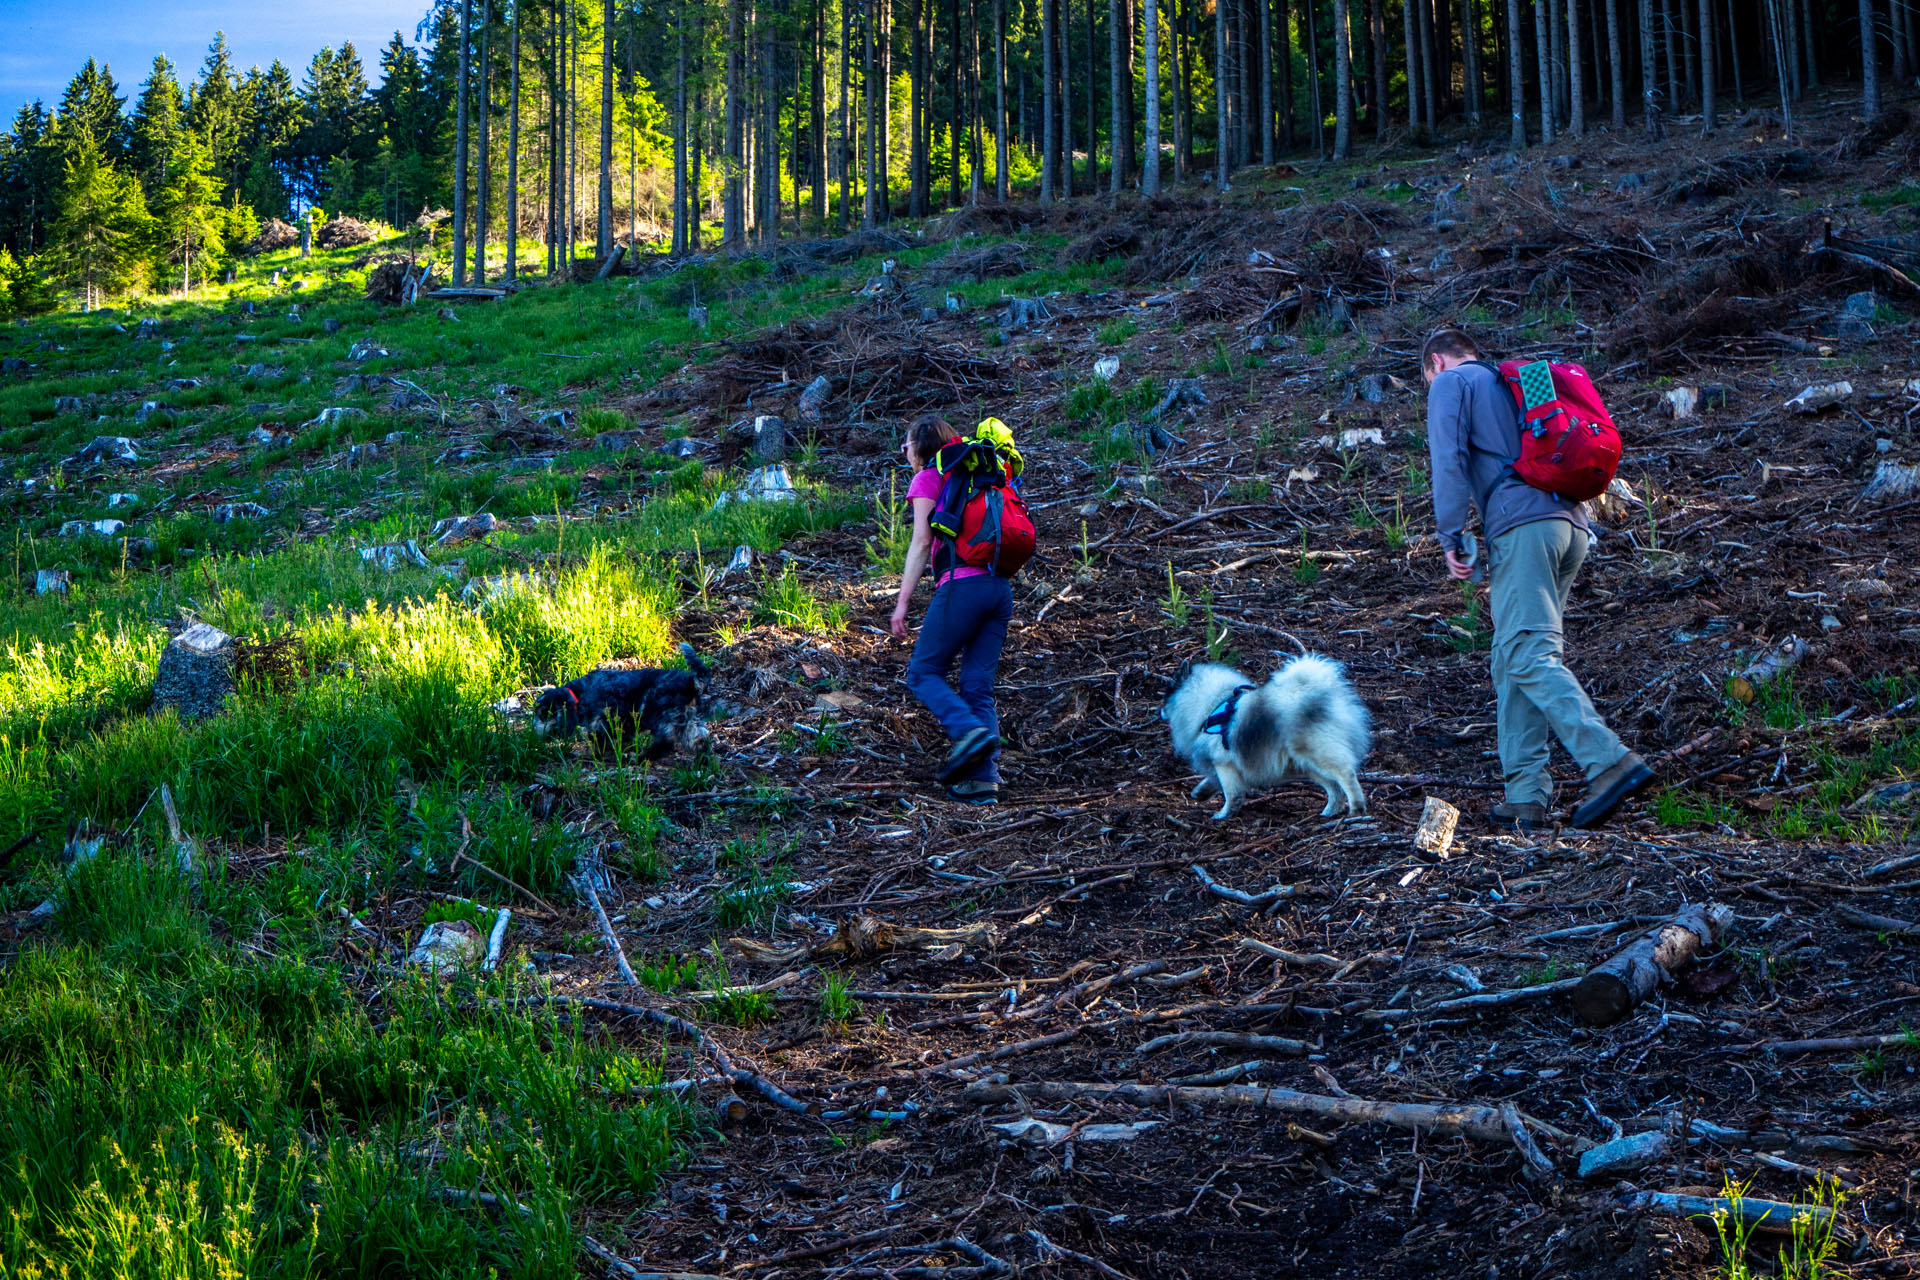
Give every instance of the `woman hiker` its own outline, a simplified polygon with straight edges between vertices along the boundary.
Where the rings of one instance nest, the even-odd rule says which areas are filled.
[[[913,514],[913,531],[896,605],[890,620],[892,635],[906,641],[909,602],[932,557],[935,561],[935,589],[907,671],[908,687],[939,721],[953,744],[936,777],[952,799],[975,804],[997,804],[1000,748],[994,692],[998,663],[1012,613],[1011,581],[985,569],[956,564],[951,545],[943,538],[938,548],[929,522],[941,495],[942,477],[932,463],[943,445],[961,437],[945,420],[928,414],[911,423],[902,450],[915,474],[907,493]],[[956,655],[961,659],[958,689],[948,683],[947,673]]]

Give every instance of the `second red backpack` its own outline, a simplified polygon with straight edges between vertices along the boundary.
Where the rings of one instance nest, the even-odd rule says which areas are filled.
[[[929,524],[941,538],[935,566],[937,576],[959,565],[982,569],[1011,579],[1035,552],[1037,532],[1016,484],[1011,464],[989,443],[979,439],[949,442],[936,456],[934,464],[943,479],[941,496]]]
[[[1511,468],[1525,483],[1570,501],[1586,501],[1605,492],[1615,476],[1623,451],[1622,439],[1585,368],[1575,363],[1505,361],[1497,369],[1515,399],[1520,416],[1521,451]]]

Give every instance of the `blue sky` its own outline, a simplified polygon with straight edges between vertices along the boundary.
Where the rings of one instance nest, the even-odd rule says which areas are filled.
[[[0,130],[8,128],[19,106],[38,97],[54,108],[66,84],[90,56],[107,62],[130,107],[156,53],[168,55],[183,85],[197,72],[216,30],[225,30],[237,67],[268,66],[277,56],[293,69],[297,82],[314,52],[352,40],[367,67],[370,81],[378,80],[378,50],[398,28],[412,44],[417,25],[428,10],[428,0],[335,0],[290,4],[273,0],[78,0],[78,4],[45,0],[0,0]]]

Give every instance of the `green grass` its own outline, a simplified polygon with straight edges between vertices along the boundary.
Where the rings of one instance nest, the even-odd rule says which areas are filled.
[[[660,1078],[651,1058],[587,1038],[579,1022],[558,1020],[501,975],[478,987],[395,980],[369,1006],[330,960],[328,916],[281,922],[273,953],[239,947],[228,928],[274,908],[258,888],[215,865],[201,889],[204,899],[142,843],[102,855],[65,882],[55,938],[31,944],[0,971],[0,1223],[0,1270],[9,1275],[297,1276],[390,1275],[565,1277],[575,1273],[575,1213],[587,1203],[642,1204],[699,1129],[695,1116],[672,1099],[636,1099],[630,1090]],[[525,1213],[494,1213],[462,1197],[481,1190],[525,1205]]]
[[[764,580],[752,614],[754,623],[786,627],[813,634],[830,634],[845,630],[849,610],[844,602],[823,602],[818,594],[802,582],[794,565],[789,562],[778,576],[768,575]]]
[[[0,882],[0,911],[53,898],[60,910],[0,971],[0,1275],[571,1277],[583,1215],[632,1217],[704,1129],[678,1102],[653,1100],[658,1046],[557,1018],[513,972],[456,975],[444,987],[395,968],[424,923],[457,918],[489,930],[507,878],[539,895],[563,892],[585,838],[522,800],[531,781],[576,798],[619,830],[601,845],[611,871],[643,883],[667,871],[675,835],[654,788],[711,791],[723,768],[712,756],[678,758],[662,773],[535,736],[501,700],[618,658],[671,663],[681,616],[710,583],[687,578],[688,553],[773,552],[794,538],[867,519],[867,502],[800,476],[800,502],[713,506],[735,477],[646,447],[607,454],[592,437],[637,426],[623,406],[665,377],[715,357],[724,338],[847,305],[841,271],[774,279],[761,259],[710,264],[653,280],[528,289],[506,303],[461,308],[458,321],[365,303],[348,254],[315,255],[297,321],[264,281],[287,254],[241,264],[241,283],[185,304],[146,304],[170,349],[99,316],[59,315],[0,332],[0,350],[37,366],[0,384],[0,555],[12,558],[0,582],[0,842],[39,832]],[[198,617],[250,641],[290,640],[294,660],[271,678],[243,678],[221,715],[195,724],[146,712],[169,622]],[[755,925],[791,896],[788,867],[761,846],[718,898],[715,919]],[[782,625],[842,629],[846,609],[791,566],[768,579],[759,606]],[[152,797],[163,782],[207,854],[198,884],[184,884],[155,851],[165,843]],[[70,877],[59,870],[57,835],[69,819],[126,834]],[[63,461],[100,433],[135,437],[142,462],[125,470]],[[510,523],[480,544],[435,546],[434,522],[482,511]],[[60,538],[64,522],[104,518],[109,493],[134,493],[122,538]],[[360,548],[414,539],[430,564],[369,565]],[[404,377],[436,403],[400,409],[368,374]],[[744,1024],[768,1015],[772,1000],[750,994],[707,1011]],[[1037,273],[1020,288],[1110,278],[1112,268]],[[266,515],[219,523],[210,496],[263,506]],[[30,594],[40,568],[71,573],[66,595]],[[685,989],[689,962],[660,960],[652,985]],[[769,784],[749,807],[777,820],[792,798]],[[392,354],[352,364],[346,348],[369,337]],[[696,289],[714,322],[696,331],[683,314]],[[845,730],[823,720],[819,749],[843,747]],[[248,439],[264,423],[291,440],[263,448]],[[650,444],[688,434],[687,422],[665,422]],[[381,452],[350,468],[346,450],[368,442]],[[177,411],[133,423],[146,399]],[[495,438],[499,422],[548,439]],[[477,1204],[478,1191],[525,1210]],[[484,447],[450,454],[449,436]]]
[[[851,994],[852,987],[843,976],[837,973],[828,973],[825,979],[821,996],[821,1013],[824,1020],[831,1024],[845,1023],[858,1014],[860,1007],[859,1001]]]

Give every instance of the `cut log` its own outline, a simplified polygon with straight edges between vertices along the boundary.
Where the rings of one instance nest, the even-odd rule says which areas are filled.
[[[152,695],[152,709],[157,713],[171,708],[184,720],[196,720],[219,713],[234,687],[233,668],[234,658],[233,639],[218,628],[203,622],[192,625],[175,637],[161,654]]]
[[[595,282],[604,280],[616,270],[626,254],[626,245],[616,245],[605,261],[601,264],[594,277]]]
[[[1486,1106],[1391,1103],[1358,1098],[1316,1095],[1275,1087],[1241,1085],[1189,1088],[1153,1085],[1039,1081],[1015,1085],[981,1082],[966,1087],[964,1099],[977,1105],[1000,1104],[1023,1099],[1068,1100],[1087,1097],[1144,1108],[1163,1109],[1177,1102],[1197,1106],[1241,1106],[1355,1123],[1380,1123],[1411,1131],[1462,1135],[1505,1145],[1513,1143],[1513,1130],[1499,1108]],[[1522,1117],[1524,1125],[1560,1142],[1578,1144],[1574,1136],[1530,1117]]]
[[[1647,998],[1702,951],[1715,945],[1733,922],[1732,908],[1719,904],[1695,904],[1651,930],[1579,980],[1572,997],[1576,1014],[1589,1025],[1604,1026],[1617,1020]]]

